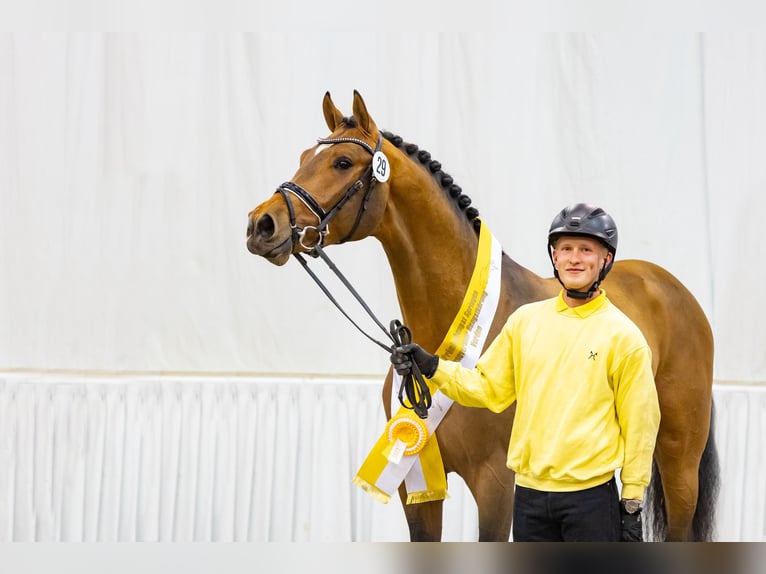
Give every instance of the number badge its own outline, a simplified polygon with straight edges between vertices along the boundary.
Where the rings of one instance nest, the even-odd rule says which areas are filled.
[[[378,182],[383,183],[389,179],[390,175],[390,166],[387,158],[384,153],[380,151],[376,151],[372,159],[373,171],[373,175]]]

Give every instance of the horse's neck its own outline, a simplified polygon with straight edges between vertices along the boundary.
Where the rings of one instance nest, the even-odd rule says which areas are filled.
[[[457,214],[451,205],[430,206],[425,216],[422,208],[417,212],[417,206],[394,210],[394,214],[384,227],[387,231],[376,234],[382,244],[391,268],[404,323],[412,330],[414,341],[433,352],[438,347],[459,310],[474,268],[478,245],[478,239],[469,222],[458,219],[461,214]]]

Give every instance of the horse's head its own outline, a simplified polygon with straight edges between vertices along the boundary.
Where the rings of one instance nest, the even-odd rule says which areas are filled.
[[[292,253],[311,251],[317,244],[326,245],[360,239],[372,234],[380,221],[387,201],[389,166],[387,157],[382,153],[383,139],[379,130],[369,114],[360,93],[354,91],[353,117],[344,117],[332,101],[329,92],[324,95],[323,113],[331,134],[301,154],[299,168],[291,180],[281,185],[273,195],[250,212],[247,233],[247,248],[254,254],[262,256],[277,265],[283,265]]]

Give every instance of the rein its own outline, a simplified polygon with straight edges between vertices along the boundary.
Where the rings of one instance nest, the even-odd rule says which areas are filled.
[[[284,199],[288,210],[293,241],[298,243],[314,258],[320,257],[333,272],[377,325],[392,342],[390,346],[374,338],[357,324],[343,308],[326,286],[312,270],[301,253],[292,253],[306,271],[327,297],[355,328],[368,339],[389,353],[393,353],[395,348],[412,342],[411,330],[398,320],[391,320],[388,331],[356,290],[327,255],[321,246],[329,229],[329,223],[342,208],[364,185],[363,180],[369,177],[370,182],[365,193],[354,223],[350,231],[339,243],[344,243],[354,234],[366,209],[371,194],[378,179],[373,172],[373,160],[356,182],[352,184],[327,213],[308,191],[293,182],[285,182],[276,190]],[[431,394],[422,373],[414,360],[410,356],[411,370],[403,378],[398,394],[399,403],[404,407],[413,410],[422,419],[427,418],[432,402]],[[318,219],[318,225],[299,228],[296,223],[295,212],[290,195],[297,197]],[[378,142],[375,149],[362,140],[351,138],[318,139],[318,143],[354,143],[363,147],[375,158],[382,148],[382,138],[379,134]],[[304,244],[304,240],[307,230],[313,230],[317,233],[317,243],[312,246]],[[404,402],[404,395],[409,403]]]

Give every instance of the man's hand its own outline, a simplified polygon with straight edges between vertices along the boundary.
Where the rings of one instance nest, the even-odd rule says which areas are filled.
[[[416,343],[411,343],[394,348],[390,356],[391,363],[399,375],[404,376],[410,372],[414,362],[426,377],[432,377],[438,366],[438,356],[428,353]]]
[[[643,542],[642,511],[639,500],[621,500],[620,505],[621,533],[621,540],[624,542]]]

